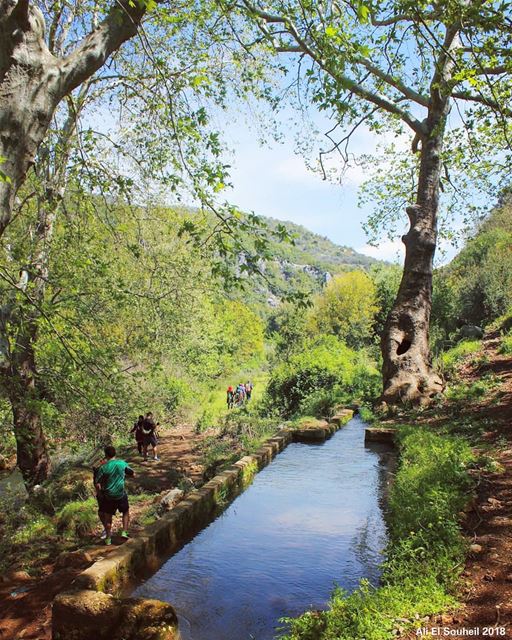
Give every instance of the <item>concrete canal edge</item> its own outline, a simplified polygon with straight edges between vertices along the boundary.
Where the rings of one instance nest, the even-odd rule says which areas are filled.
[[[365,443],[370,442],[375,442],[387,444],[394,445],[397,432],[397,428],[383,427],[369,427],[365,429]]]
[[[355,413],[349,409],[342,409],[329,420],[308,428],[282,429],[253,454],[244,457],[200,487],[192,491],[175,507],[156,522],[146,527],[140,535],[128,541],[81,573],[74,582],[72,590],[57,595],[53,602],[52,615],[52,640],[159,640],[178,640],[177,619],[173,607],[161,601],[138,598],[125,598],[120,595],[125,587],[136,579],[153,573],[192,536],[211,522],[216,515],[227,507],[252,481],[257,472],[271,462],[276,455],[292,442],[322,442],[348,422]]]

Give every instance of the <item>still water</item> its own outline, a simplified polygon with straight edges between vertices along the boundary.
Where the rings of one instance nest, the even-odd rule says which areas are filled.
[[[357,416],[325,443],[317,445],[291,444],[257,475],[252,485],[230,505],[226,511],[165,563],[155,575],[136,590],[134,595],[157,598],[172,603],[178,611],[182,640],[269,640],[275,637],[280,617],[297,615],[308,607],[324,608],[335,584],[349,590],[356,588],[361,578],[367,578],[374,584],[378,581],[382,550],[386,542],[386,532],[381,506],[389,450],[378,446],[364,447],[364,424]]]

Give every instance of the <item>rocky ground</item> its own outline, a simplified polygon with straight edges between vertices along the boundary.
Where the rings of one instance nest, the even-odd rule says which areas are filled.
[[[102,528],[98,526],[95,537],[82,549],[61,554],[55,561],[49,561],[40,568],[40,576],[33,578],[25,571],[14,571],[0,578],[0,640],[51,640],[51,603],[56,594],[69,588],[78,574],[95,560],[105,556],[115,548],[115,544],[122,544],[122,538],[114,538],[114,547],[105,547],[98,538]],[[186,478],[196,485],[202,484],[204,471],[201,461],[200,445],[205,438],[205,434],[198,435],[190,426],[184,425],[161,434],[158,451],[160,461],[143,462],[136,449],[124,458],[134,467],[137,476],[130,482],[132,490],[138,489],[155,495],[154,504],[158,504],[163,496],[179,482]],[[131,508],[132,524],[130,532],[135,537],[143,527],[139,519],[149,505],[143,502]]]
[[[512,356],[497,354],[498,337],[494,335],[484,340],[483,348],[489,362],[476,366],[469,364],[460,371],[462,379],[476,379],[486,373],[496,375],[497,387],[480,400],[469,405],[462,411],[471,411],[489,426],[482,436],[480,450],[490,453],[499,465],[496,471],[483,471],[478,474],[478,483],[476,500],[469,511],[464,526],[471,545],[471,552],[463,575],[465,579],[464,608],[454,616],[453,622],[467,629],[479,628],[481,637],[512,637]]]

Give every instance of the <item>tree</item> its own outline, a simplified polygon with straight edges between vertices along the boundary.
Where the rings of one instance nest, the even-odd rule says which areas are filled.
[[[224,187],[228,167],[219,160],[221,148],[217,133],[210,130],[204,101],[223,106],[229,82],[237,75],[236,92],[240,96],[250,83],[237,81],[243,69],[235,47],[225,48],[225,22],[217,30],[209,18],[210,5],[164,7],[150,0],[113,2],[110,7],[98,1],[45,4],[40,2],[0,0],[0,231],[6,263],[2,272],[8,301],[0,311],[0,387],[11,403],[18,450],[18,463],[28,487],[43,481],[48,473],[50,463],[43,428],[43,409],[47,386],[38,363],[41,331],[51,326],[55,289],[48,295],[48,287],[59,278],[50,272],[61,257],[54,250],[54,229],[76,191],[110,226],[119,216],[88,195],[101,193],[105,200],[119,204],[167,189],[180,197],[187,188],[200,203],[211,205],[209,196]],[[242,245],[228,222],[234,210],[216,209],[206,224],[200,215],[179,218],[184,238],[205,252],[208,238],[218,242],[218,254],[241,251]],[[107,107],[110,114],[117,112],[122,132],[92,119],[91,114]],[[255,230],[255,243],[263,253],[265,231],[258,230],[255,216],[237,226]],[[134,206],[132,216],[143,226],[144,211]],[[5,233],[12,221],[27,218],[7,237]],[[78,214],[67,210],[65,219],[72,227]],[[120,47],[138,33],[139,37],[121,52]],[[209,265],[222,271],[221,259]],[[16,242],[18,233],[30,242]],[[11,270],[19,264],[19,276]],[[168,228],[164,217],[161,230]],[[108,72],[102,68],[109,59]]]
[[[511,19],[509,3],[459,0],[444,2],[388,1],[383,3],[369,0],[359,1],[312,2],[308,0],[273,0],[265,5],[243,0],[245,11],[274,52],[299,56],[299,74],[319,108],[330,111],[338,126],[343,125],[348,133],[333,146],[342,152],[353,131],[364,124],[377,133],[386,130],[401,134],[405,126],[412,134],[412,151],[418,155],[415,170],[415,201],[406,207],[410,230],[402,237],[406,250],[403,275],[396,300],[388,317],[382,343],[384,385],[382,399],[388,403],[406,402],[423,403],[443,390],[443,382],[432,369],[428,338],[432,296],[432,269],[438,234],[438,219],[441,177],[449,174],[450,158],[444,154],[445,137],[450,128],[448,117],[453,106],[458,109],[460,126],[471,138],[471,127],[475,125],[475,111],[503,133],[502,142],[507,140],[509,111],[511,63],[510,50]]]
[[[97,21],[102,6],[98,3],[93,8],[88,25],[90,30],[73,50],[64,55],[59,55],[57,41],[70,26],[62,26],[61,20],[66,8],[62,7],[53,14],[49,35],[50,47],[45,38],[46,25],[44,13],[30,0],[1,0],[0,5],[0,155],[3,159],[3,172],[9,179],[0,183],[0,236],[11,220],[15,197],[35,159],[38,149],[46,134],[56,109],[60,102],[76,88],[92,76],[123,43],[135,35],[150,4],[145,2],[131,2],[123,0],[113,2],[103,20]],[[74,16],[71,8],[71,21]]]
[[[361,348],[370,341],[371,329],[378,308],[376,304],[376,288],[370,277],[362,271],[352,271],[334,276],[328,283],[322,293],[316,297],[311,314],[311,321],[314,332],[320,332],[337,336],[352,348]]]

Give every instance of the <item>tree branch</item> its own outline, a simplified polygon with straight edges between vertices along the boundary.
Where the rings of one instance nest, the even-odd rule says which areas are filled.
[[[459,92],[454,92],[451,94],[453,98],[478,103],[488,107],[492,109],[497,112],[501,113],[508,116],[508,117],[512,116],[512,110],[507,108],[495,101],[490,99],[483,96],[472,94],[467,91],[461,91]]]
[[[60,82],[60,92],[61,96],[68,94],[97,71],[101,67],[111,54],[117,50],[125,41],[136,35],[138,29],[146,10],[146,3],[132,2],[128,0],[117,0],[106,17],[97,28],[92,31],[73,52],[59,63],[61,75]]]
[[[398,79],[383,71],[364,57],[358,57],[353,61],[363,66],[374,75],[399,91],[407,98],[423,106],[428,107],[429,103],[428,97],[422,95],[406,85]]]
[[[326,61],[314,50],[313,50],[301,36],[297,28],[289,18],[268,13],[255,7],[249,0],[242,0],[245,8],[254,15],[269,23],[276,23],[285,24],[287,30],[297,44],[300,51],[308,55],[319,65],[322,70],[330,76],[333,80],[352,93],[392,114],[396,115],[412,128],[414,132],[422,136],[425,132],[425,125],[409,113],[384,96],[363,87],[360,83],[346,75],[332,70]]]

